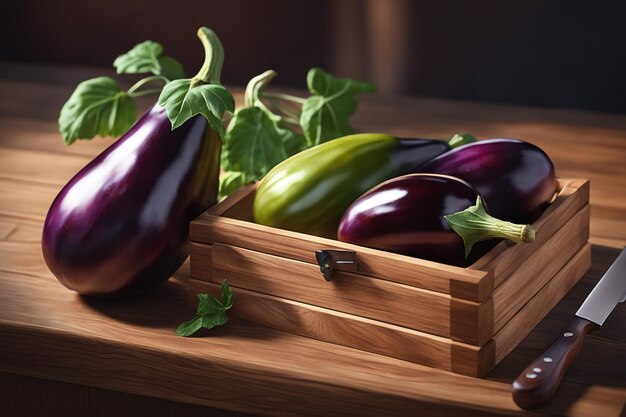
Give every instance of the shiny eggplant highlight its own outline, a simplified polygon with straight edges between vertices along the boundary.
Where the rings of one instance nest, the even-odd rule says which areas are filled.
[[[378,134],[357,134],[336,139],[314,147],[295,155],[276,166],[262,179],[257,190],[253,207],[253,215],[255,222],[268,226],[331,238],[335,238],[340,219],[347,207],[367,190],[388,179],[410,172],[431,159],[449,150],[450,146],[445,142],[437,140],[419,139],[399,139],[388,135]]]
[[[467,182],[450,176],[426,174],[412,174],[392,179],[383,183],[369,191],[352,204],[343,216],[338,229],[338,239],[342,241],[429,260],[460,266],[466,266],[475,243],[494,238],[506,238],[521,242],[534,240],[534,230],[526,225],[517,225],[496,219],[488,215],[476,190]]]
[[[468,144],[454,149],[432,160],[414,172],[433,173],[453,176],[467,181],[480,193],[493,216],[505,220],[517,223],[530,223],[535,221],[547,207],[556,190],[556,178],[553,164],[548,155],[535,145],[516,139],[490,139]]]
[[[93,296],[119,297],[141,293],[168,279],[181,265],[188,255],[187,241],[189,221],[216,202],[218,184],[221,137],[207,126],[205,117],[195,117],[173,131],[164,108],[155,105],[123,136],[86,166],[62,189],[50,207],[43,227],[42,246],[44,258],[49,268],[63,285],[80,293]]]

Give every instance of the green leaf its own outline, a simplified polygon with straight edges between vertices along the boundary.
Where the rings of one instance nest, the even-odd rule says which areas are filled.
[[[211,128],[217,132],[220,136],[224,136],[222,121],[223,116],[226,111],[234,112],[234,100],[232,96],[222,85],[216,84],[201,84],[196,86],[192,86],[193,79],[179,79],[171,82],[165,85],[158,100],[158,104],[165,107],[173,129],[177,128],[190,118],[198,114],[204,115],[207,119]]]
[[[220,313],[213,316],[208,316],[202,317],[202,327],[206,329],[211,329],[217,326],[225,324],[228,320],[227,315],[226,317],[225,312]]]
[[[213,315],[225,311],[225,307],[221,302],[211,295],[206,293],[204,294],[198,294],[197,299],[198,297],[197,315],[202,316]]]
[[[148,40],[134,46],[130,51],[117,57],[113,64],[118,74],[130,74],[151,73],[157,75],[162,75],[171,80],[184,77],[182,65],[174,59],[168,56],[162,56],[163,49],[162,45],[156,42]]]
[[[283,138],[283,144],[288,157],[292,156],[308,148],[308,145],[305,137],[290,130],[285,129],[292,133],[291,134]]]
[[[312,95],[304,102],[300,118],[300,123],[307,139],[311,145],[317,145],[332,139],[350,134],[355,132],[349,123],[349,119],[355,112],[357,108],[357,103],[354,97],[358,93],[375,91],[374,85],[349,79],[339,79],[318,68],[314,68],[309,71],[307,78],[308,87]]]
[[[276,165],[294,154],[306,148],[307,144],[305,138],[293,131],[282,126],[282,117],[272,112],[260,99],[264,89],[277,74],[272,70],[268,70],[250,80],[245,91],[245,107],[238,109],[230,123],[225,135],[221,161],[223,169],[227,171],[226,175],[222,177],[220,188],[220,196],[226,196],[245,184],[262,178]]]
[[[196,316],[195,318],[189,321],[181,323],[176,330],[176,335],[186,337],[191,335],[201,328],[203,324],[203,320],[201,316]]]
[[[97,135],[105,137],[109,136],[118,137],[127,131],[137,119],[137,113],[134,101],[126,92],[121,91],[116,81],[109,77],[98,77],[81,82],[61,109],[59,120],[59,129],[66,143],[71,144],[77,139],[91,139]]]
[[[227,171],[222,175],[220,179],[219,192],[219,198],[220,200],[226,197],[243,186],[249,183],[253,182],[253,180],[248,180],[245,173],[237,171]]]
[[[230,288],[226,279],[224,279],[221,289],[221,302],[223,306],[227,309],[231,308],[233,303],[233,297],[232,292]]]
[[[271,169],[289,156],[284,143],[295,135],[292,131],[279,127],[278,123],[274,120],[260,107],[249,107],[237,110],[233,119],[229,125],[224,138],[224,169],[231,171],[239,171],[244,173],[246,178],[255,180],[261,178]]]
[[[158,59],[164,49],[159,43],[148,40],[134,46],[131,50],[117,57],[113,64],[118,74],[127,74],[150,73],[157,75],[161,75],[161,66]]]
[[[471,143],[476,142],[476,139],[477,140],[475,136],[471,134],[466,132],[461,132],[463,133],[458,133],[453,136],[448,142],[451,148],[455,148]]]
[[[160,56],[158,60],[161,66],[161,74],[170,80],[174,80],[184,78],[184,70],[182,64],[178,61],[168,56]]]
[[[202,294],[198,294],[198,304],[196,316],[191,320],[180,324],[176,330],[176,334],[180,336],[188,336],[194,333],[201,328],[211,329],[213,327],[225,324],[228,320],[226,312],[233,305],[233,296],[226,279],[224,280],[221,289],[221,302],[211,295],[206,293]]]

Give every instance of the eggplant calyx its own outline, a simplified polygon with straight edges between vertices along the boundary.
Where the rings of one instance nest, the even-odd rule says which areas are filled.
[[[456,134],[450,139],[448,143],[451,148],[454,149],[470,143],[476,142],[477,140],[475,136],[471,134],[466,132]]]
[[[445,220],[452,229],[463,238],[465,249],[465,257],[467,258],[475,243],[482,241],[497,238],[508,239],[520,243],[529,243],[535,241],[535,229],[530,225],[526,225],[516,224],[498,219],[488,214],[485,209],[482,200],[479,195],[475,205],[461,211],[448,215],[444,216]]]
[[[206,27],[202,27],[198,29],[197,35],[203,45],[205,53],[205,57],[204,62],[197,74],[193,77],[190,88],[204,84],[220,84],[221,73],[224,61],[224,49],[217,35],[210,29]]]
[[[225,87],[220,84],[220,77],[224,59],[224,51],[222,45],[214,31],[202,26],[198,31],[198,36],[204,46],[205,54],[205,61],[197,75],[192,78],[173,80],[164,86],[157,103],[166,109],[167,115],[171,122],[172,130],[177,128],[196,115],[202,114],[207,120],[211,128],[222,137],[224,136],[223,119],[226,112],[234,112],[235,103],[231,93]]]

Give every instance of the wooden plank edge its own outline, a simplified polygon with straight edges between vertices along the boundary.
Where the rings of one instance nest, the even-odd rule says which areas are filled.
[[[200,352],[186,355],[176,350],[133,344],[131,350],[125,342],[89,337],[37,326],[25,326],[20,323],[0,322],[0,340],[7,340],[0,348],[0,371],[10,373],[89,386],[140,395],[152,396],[174,401],[248,413],[267,415],[352,416],[356,409],[361,416],[379,416],[382,409],[391,409],[399,415],[406,415],[417,409],[424,410],[424,416],[439,416],[442,411],[454,415],[462,412],[468,406],[447,404],[438,393],[423,394],[419,390],[388,393],[384,386],[360,386],[355,383],[339,385],[328,378],[297,374],[289,369],[281,369],[278,365],[262,366],[204,354]],[[501,409],[478,403],[468,405],[490,416],[501,416]],[[195,382],[202,375],[220,375],[219,387]],[[143,364],[149,372],[129,372],[129,362]],[[440,371],[424,369],[423,374],[429,375]],[[24,351],[23,346],[36,347]],[[204,349],[210,349],[211,344],[207,343]]]
[[[591,267],[591,243],[586,243],[566,265],[531,299],[519,310],[515,316],[494,335],[493,339],[495,343],[495,362],[498,363],[508,355],[561,300],[575,285]]]
[[[539,250],[543,244],[563,227],[572,216],[589,202],[589,181],[581,179],[563,179],[563,186],[556,200],[543,214],[533,225],[537,233],[535,242],[528,244],[521,245],[508,241],[502,241],[488,253],[472,265],[469,269],[479,269],[485,271],[492,271],[494,275],[494,286],[498,288],[510,275],[515,270],[529,257],[535,252]]]
[[[524,265],[519,267],[504,284],[496,288],[493,293],[494,305],[494,331],[498,332],[550,279],[557,274],[562,267],[589,241],[589,223],[590,207],[586,205],[557,233],[551,237],[545,245],[543,251],[533,254]],[[560,247],[564,241],[568,246]]]
[[[489,360],[493,355],[493,344],[482,347],[452,341],[446,338],[358,316],[235,287],[231,287],[235,300],[229,314],[238,318],[268,327],[311,338],[390,357],[471,376],[479,376],[489,365]],[[218,297],[221,285],[192,279],[189,284],[192,295],[207,292]]]
[[[477,302],[483,301],[488,298],[492,288],[493,278],[492,273],[453,266],[350,244],[334,240],[269,227],[249,222],[217,216],[206,216],[202,215],[190,224],[190,239],[195,242],[208,244],[218,242],[316,265],[315,249],[347,249],[357,252],[357,272],[364,275],[445,294]]]
[[[478,346],[482,346],[486,344],[493,334],[493,300],[489,299],[483,303],[476,303],[453,298],[434,292],[417,288],[408,287],[421,297],[426,297],[445,302],[447,306],[447,320],[450,333],[438,335],[444,337],[449,337],[454,340]],[[191,277],[195,280],[220,284],[222,279],[229,274],[223,273],[215,277],[213,267],[215,263],[211,256],[222,257],[221,253],[224,248],[254,253],[253,251],[216,243],[217,252],[213,254],[213,245],[202,244],[191,242],[190,246],[191,260]],[[236,278],[230,281],[240,288],[289,299],[311,305],[328,308],[328,305],[311,302],[311,300],[292,297],[272,292],[263,291],[259,288],[241,284]],[[337,277],[339,281],[363,278],[371,281],[371,277],[360,277],[354,274],[341,274]],[[390,289],[396,286],[400,290],[406,289],[406,285],[390,282],[384,286]],[[429,329],[425,328],[406,326],[399,321],[396,325],[412,328],[418,331],[433,333]],[[295,260],[284,260],[283,262],[308,265]],[[271,258],[274,256],[258,252],[258,256]],[[342,311],[351,314],[357,314],[346,310]],[[316,274],[318,269],[312,266]],[[372,316],[373,320],[381,320]],[[337,308],[331,308],[335,310],[342,310]],[[268,272],[273,277],[274,273]],[[266,278],[260,278],[261,282]],[[414,323],[420,323],[417,319]],[[223,268],[218,269],[224,272]]]
[[[484,346],[493,334],[493,300],[489,299],[482,304],[453,298],[447,295],[402,284],[346,272],[338,272],[332,283],[322,280],[318,267],[307,263],[215,242],[211,251],[212,259],[208,259],[208,251],[194,255],[192,275],[194,279],[220,284],[224,278],[228,278],[232,285],[244,289],[364,317],[432,334],[477,346]]]
[[[257,183],[251,183],[243,186],[237,190],[232,194],[223,200],[219,202],[210,208],[200,215],[198,219],[208,216],[220,216],[222,215],[247,198],[250,194],[255,192],[257,187]],[[195,220],[190,223],[193,224],[196,220]]]
[[[331,282],[327,282],[322,277],[318,266],[292,259],[288,259],[235,246],[214,243],[212,250],[212,273],[207,278],[212,282],[219,285],[225,277],[233,286],[252,291],[359,316],[450,338],[450,296],[444,294],[389,281],[353,273],[338,271]],[[466,302],[467,314],[477,314],[480,303]],[[470,334],[474,329],[468,328],[459,335]]]
[[[478,346],[483,346],[489,342],[494,332],[494,308],[493,299],[491,298],[482,303],[477,304],[454,298],[450,299],[450,338],[454,340]]]
[[[192,278],[199,279],[205,278],[206,279],[212,275],[212,245],[193,242],[189,242],[189,246],[190,274]]]

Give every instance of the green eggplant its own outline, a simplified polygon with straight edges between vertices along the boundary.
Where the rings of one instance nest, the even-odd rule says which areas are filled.
[[[450,145],[444,141],[425,139],[402,139],[382,134],[355,134],[330,141],[301,152],[278,164],[259,183],[253,205],[253,217],[255,222],[263,225],[325,237],[336,239],[338,226],[344,212],[362,194],[378,184],[391,178],[409,173],[432,159],[450,150]]]

